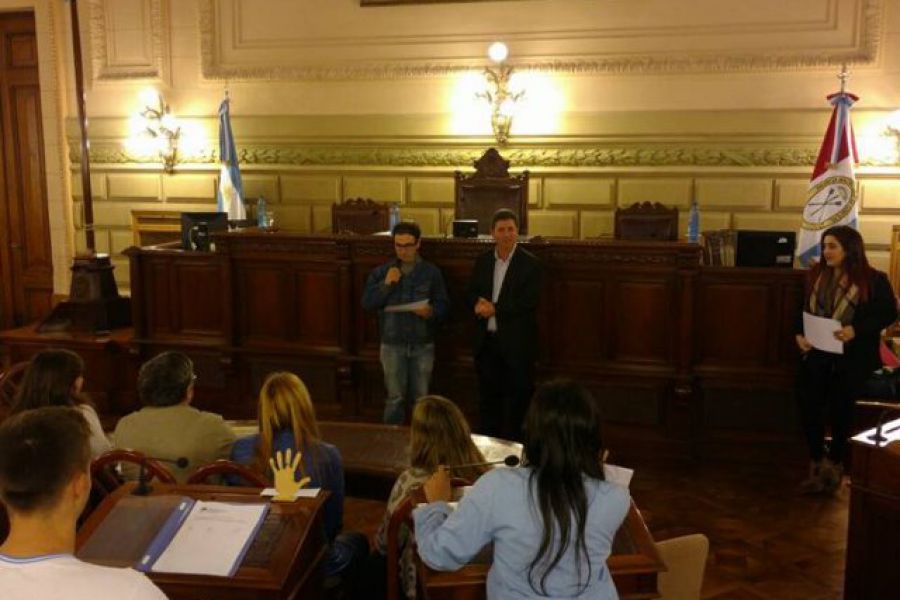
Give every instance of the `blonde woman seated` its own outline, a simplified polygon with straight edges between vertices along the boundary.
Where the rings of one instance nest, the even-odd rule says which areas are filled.
[[[376,536],[376,549],[384,557],[387,553],[387,527],[393,513],[414,487],[418,487],[428,479],[439,465],[455,465],[485,462],[485,458],[472,441],[470,428],[464,416],[455,403],[441,396],[431,395],[420,398],[415,404],[410,427],[410,467],[399,476],[392,489],[382,524]],[[409,531],[404,527],[400,533],[400,563],[399,568],[401,588],[409,598],[416,598],[416,579],[412,545],[408,543]],[[453,470],[453,475],[473,482],[486,471],[488,466]]]
[[[317,487],[329,491],[331,495],[326,502],[324,518],[327,538],[331,544],[326,563],[326,575],[331,576],[344,573],[368,551],[368,541],[358,533],[340,534],[342,526],[344,491],[344,478],[342,458],[336,447],[321,440],[314,409],[308,389],[299,377],[290,372],[274,372],[267,377],[259,393],[258,406],[259,434],[238,439],[232,448],[231,459],[235,462],[248,465],[271,478],[269,461],[277,451],[290,451],[303,453],[296,478],[310,477],[309,487]]]

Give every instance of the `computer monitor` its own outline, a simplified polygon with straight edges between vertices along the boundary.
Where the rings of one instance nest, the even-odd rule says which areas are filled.
[[[227,231],[228,225],[227,212],[182,212],[181,217],[181,225],[182,245],[185,250],[210,251],[210,237],[213,232]]]
[[[749,267],[775,267],[792,268],[796,243],[796,233],[792,231],[761,231],[739,230],[737,234],[735,257],[735,265]]]

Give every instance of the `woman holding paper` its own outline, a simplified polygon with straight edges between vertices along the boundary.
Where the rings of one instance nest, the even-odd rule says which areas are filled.
[[[619,597],[606,564],[615,534],[631,507],[628,489],[604,480],[599,412],[595,401],[582,385],[561,379],[544,385],[534,395],[525,421],[524,468],[494,469],[483,475],[459,503],[454,512],[447,503],[450,496],[450,481],[446,469],[439,469],[423,486],[428,505],[414,509],[415,532],[420,558],[432,568],[445,571],[461,569],[486,543],[493,542],[493,562],[487,580],[487,600],[512,598],[579,597],[601,600]]]
[[[811,459],[808,477],[800,486],[805,493],[833,492],[839,486],[843,473],[843,462],[853,415],[853,405],[869,376],[880,367],[879,346],[881,331],[897,318],[896,300],[886,275],[870,266],[866,257],[863,240],[859,232],[848,226],[835,226],[825,231],[820,242],[821,260],[809,270],[803,311],[813,316],[838,321],[832,336],[841,344],[842,354],[820,349],[809,334],[798,325],[796,343],[803,354],[798,375],[798,395],[804,431]],[[827,416],[831,427],[832,441],[826,453],[824,441]]]

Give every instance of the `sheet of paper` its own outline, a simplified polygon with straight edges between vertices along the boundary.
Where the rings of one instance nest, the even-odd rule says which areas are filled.
[[[418,309],[426,307],[429,303],[429,299],[424,299],[424,300],[402,304],[392,305],[386,306],[384,309],[385,312],[411,312]]]
[[[824,351],[839,354],[843,354],[843,343],[834,337],[834,332],[839,330],[843,327],[838,320],[816,316],[804,311],[803,316],[804,336],[814,348]]]
[[[318,494],[321,488],[300,488],[295,494],[295,498],[315,498]],[[265,488],[260,493],[261,496],[272,497],[276,496],[277,492],[275,488]]]
[[[237,567],[238,563],[256,532],[268,508],[268,504],[238,504],[197,501],[187,518],[152,568],[154,572],[201,574],[220,576],[229,576]]]
[[[628,488],[634,472],[634,470],[619,466],[606,463],[604,466],[604,473],[606,480],[612,483],[615,483],[624,487]]]

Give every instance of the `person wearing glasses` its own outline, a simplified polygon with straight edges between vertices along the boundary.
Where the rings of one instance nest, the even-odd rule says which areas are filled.
[[[435,265],[421,258],[419,252],[421,232],[419,226],[412,222],[400,222],[392,229],[395,257],[374,269],[368,278],[362,300],[363,309],[370,311],[378,311],[381,342],[380,353],[387,395],[383,419],[386,424],[402,424],[406,416],[406,407],[419,398],[427,395],[434,361],[434,344],[436,324],[447,315],[449,307],[449,299],[441,272]]]
[[[190,358],[183,353],[170,351],[162,353],[143,364],[138,375],[138,392],[143,408],[120,419],[113,434],[114,445],[119,448],[136,450],[161,461],[180,483],[184,483],[190,475],[200,467],[222,458],[228,459],[236,436],[220,415],[199,410],[191,406],[196,378]],[[130,478],[137,478],[136,471],[123,464],[124,474]],[[186,459],[186,466],[179,465],[180,459]]]

